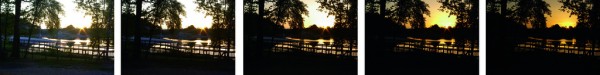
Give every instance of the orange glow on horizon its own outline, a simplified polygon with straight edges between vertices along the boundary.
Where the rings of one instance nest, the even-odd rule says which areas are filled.
[[[568,21],[567,21],[560,23],[559,26],[562,27],[566,28],[573,27],[573,29],[576,25],[576,23]]]
[[[559,24],[560,27],[566,28],[573,27],[573,28],[576,27],[577,23],[577,16],[573,15],[569,15],[571,14],[569,12],[561,11],[560,9],[563,4],[557,1],[553,0],[544,0],[550,5],[549,9],[550,9],[552,14],[550,16],[546,15],[545,16],[547,17],[546,26],[549,27],[550,27],[556,24]]]
[[[428,16],[424,15],[425,19],[426,17],[425,27],[428,28],[436,24],[440,26],[438,27],[445,28],[451,28],[456,26],[456,16],[452,15],[451,15],[447,12],[441,11],[439,10],[441,6],[441,3],[437,2],[437,0],[423,0],[425,3],[429,5],[427,9],[430,11],[430,15]]]
[[[211,28],[213,23],[213,19],[212,16],[206,15],[206,12],[204,11],[200,11],[202,12],[195,11],[198,9],[196,9],[198,5],[195,3],[193,2],[197,0],[176,0],[179,2],[184,6],[184,9],[186,14],[185,16],[181,16],[181,23],[182,28],[189,27],[187,26],[193,25],[194,27],[203,28]],[[165,29],[166,29],[166,26],[162,27]]]
[[[303,2],[307,5],[308,15],[304,16],[303,15],[304,23],[304,27],[307,28],[313,25],[317,25],[317,27],[333,27],[335,19],[335,17],[333,16],[329,16],[327,12],[323,11],[319,11],[318,8],[319,10],[320,3],[316,2],[318,0],[300,0]],[[290,26],[285,26],[283,27],[287,28]]]

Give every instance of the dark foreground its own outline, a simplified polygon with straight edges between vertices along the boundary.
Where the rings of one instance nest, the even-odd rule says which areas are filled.
[[[333,55],[326,55],[307,52],[298,51],[294,52],[283,52],[277,53],[264,51],[260,51],[255,44],[245,44],[245,48],[244,65],[244,74],[247,75],[357,75],[357,66],[358,66],[356,58]],[[250,43],[249,41],[244,43]]]
[[[509,54],[499,55],[495,54],[488,54],[488,65],[488,75],[509,75],[513,74],[532,75],[600,75],[600,58],[596,57],[592,57],[571,55],[556,53],[540,52],[516,52]],[[494,55],[496,56],[490,56]]]
[[[221,59],[199,58],[184,58],[180,57],[158,56],[150,56],[142,60],[130,59],[123,59],[123,67],[122,71],[123,75],[235,75],[235,69],[234,61],[229,59]]]
[[[458,56],[439,54],[435,54],[423,52],[404,52],[400,53],[396,52],[396,53],[391,52],[381,53],[371,52],[371,54],[367,52],[365,64],[366,68],[366,74],[371,75],[388,75],[392,74],[403,75],[478,75],[478,58],[471,56]]]
[[[394,49],[398,42],[392,42],[389,40],[379,40],[370,38],[366,42],[366,53],[365,67],[367,75],[478,75],[479,71],[479,60],[478,56],[459,55],[438,53],[414,49],[409,50],[400,52],[395,52]]]
[[[13,59],[8,59],[10,60],[0,62],[0,75],[113,75],[114,65],[111,61],[106,61],[94,60],[75,58],[64,58],[60,59],[52,58],[45,58],[41,56],[34,55],[27,58]]]

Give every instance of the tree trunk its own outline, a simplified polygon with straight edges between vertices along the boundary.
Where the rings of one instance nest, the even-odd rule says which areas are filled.
[[[380,6],[380,10],[379,8],[380,12],[380,15],[384,16],[385,14],[386,16],[385,12],[386,14],[385,10],[386,12],[386,5],[387,1],[385,0],[380,0],[379,4]]]
[[[264,11],[266,10],[264,10],[265,4],[265,0],[258,0],[258,4],[259,8],[258,9],[260,20],[258,23],[257,28],[257,45],[259,46],[257,46],[259,50],[257,51],[263,51],[263,34],[262,32],[263,28],[262,24],[265,24],[262,22],[265,22],[263,18],[264,14],[265,15]],[[257,52],[260,53],[262,52]]]
[[[108,56],[110,47],[111,39],[110,39],[111,37],[109,36],[114,34],[111,34],[111,29],[110,31],[111,27],[110,22],[111,22],[115,22],[114,21],[110,21],[112,17],[110,18],[106,18],[107,25],[106,27],[107,33],[106,42],[107,40],[106,45],[106,51],[104,52],[105,54],[105,59],[108,60],[109,58],[109,54]],[[113,3],[108,3],[107,12],[107,14],[111,14],[113,9],[111,8],[114,7]],[[110,16],[114,16],[112,15],[107,15]],[[113,27],[114,25],[114,23],[113,23]]]
[[[0,52],[0,60],[4,59],[5,53],[4,55],[5,46],[4,42],[5,40],[3,39],[7,37],[3,37],[1,38],[0,39],[0,43],[1,47]],[[2,29],[2,35],[1,33],[0,37],[8,34],[4,33],[6,32],[5,29],[6,31],[5,27],[6,29],[5,25],[6,26],[3,22],[4,21],[3,19],[5,18],[0,17],[0,26],[3,26],[1,27]],[[0,15],[2,15],[3,11],[1,8],[2,8],[3,2],[0,2]]]
[[[507,10],[507,6],[508,0],[501,0],[501,13],[502,17],[504,17],[508,14],[506,14],[508,9]]]
[[[18,58],[19,58],[20,54],[19,50],[20,48],[20,43],[19,26],[20,26],[19,23],[21,7],[21,0],[15,0],[15,19],[13,40],[13,51],[11,55],[11,57]]]
[[[9,25],[5,24],[4,23],[7,18],[5,15],[4,17],[0,17],[0,24],[2,27],[2,35],[0,35],[1,38],[2,36],[1,40],[2,38],[2,41],[0,41],[0,45],[3,47],[0,49],[0,60],[4,59],[6,55],[4,52],[5,49],[6,51],[6,47],[5,43],[6,39],[6,35],[9,35],[7,34],[6,33],[7,28],[5,27]],[[2,4],[4,4],[4,2],[0,2],[0,15],[2,15],[4,13],[2,9]]]
[[[134,28],[135,32],[134,36],[135,34],[134,43],[135,43],[133,47],[134,49],[133,53],[132,51],[133,57],[134,57],[138,58],[141,52],[141,33],[140,31],[142,27],[141,26],[141,20],[142,22],[141,17],[142,5],[142,1],[144,0],[136,0],[136,22],[135,20],[136,24]]]
[[[231,50],[230,46],[231,48],[231,38],[229,37],[227,37],[227,55],[226,53],[227,58],[231,56],[230,54]]]
[[[27,50],[28,52],[31,45],[32,47],[31,43],[30,43],[33,32],[33,30],[35,26],[36,25],[30,25],[28,29],[28,30],[27,34],[28,32],[28,37],[26,46],[25,51],[26,53],[24,54],[27,54]],[[33,24],[36,24],[36,22],[33,22]],[[38,19],[36,18],[35,18],[33,19]]]

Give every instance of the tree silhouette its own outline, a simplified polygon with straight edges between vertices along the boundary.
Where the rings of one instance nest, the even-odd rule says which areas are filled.
[[[318,0],[317,2],[321,4],[319,7],[319,10],[322,11],[328,12],[328,15],[331,16],[335,17],[335,23],[334,28],[339,28],[356,29],[357,27],[357,0]],[[350,33],[348,34],[352,34],[354,33]]]
[[[302,2],[298,0],[280,0],[282,1],[278,1],[274,2],[273,6],[270,7],[271,10],[269,10],[268,18],[269,18],[276,23],[280,25],[289,25],[291,29],[301,29],[304,27],[303,24],[303,19],[302,15],[308,15],[308,12],[306,8],[308,6]]]
[[[121,18],[122,32],[122,36],[126,37],[127,39],[122,41],[126,41],[122,43],[132,43],[132,45],[127,44],[123,44],[124,56],[130,56],[133,58],[137,58],[139,57],[139,53],[141,53],[141,43],[142,31],[143,27],[142,26],[143,22],[147,22],[148,21],[144,20],[141,19],[142,15],[141,16],[142,10],[142,4],[144,0],[121,0]],[[133,37],[133,40],[128,39],[131,37]],[[150,23],[145,23],[148,24]]]
[[[173,33],[172,36],[179,39],[179,32],[182,27],[181,26],[181,20],[180,16],[185,16],[185,12],[184,7],[181,3],[175,0],[150,0],[145,2],[151,3],[151,5],[144,10],[141,10],[145,13],[143,14],[143,18],[148,20],[152,25],[157,25],[161,27],[163,26],[161,25],[166,25],[166,26],[170,33]],[[150,37],[150,41],[152,41],[152,37]]]
[[[388,0],[366,0],[365,3],[366,9],[365,7],[366,13],[379,13],[381,15],[386,15],[386,10],[387,12],[386,8],[387,8],[386,6],[388,2]]]
[[[514,14],[513,9],[508,9],[508,4],[516,4],[517,0],[486,0],[487,5],[486,8],[487,8],[486,12],[487,18],[488,34],[494,34],[495,37],[488,37],[488,39],[504,39],[502,40],[490,40],[491,42],[487,44],[495,44],[493,45],[488,45],[491,47],[498,50],[494,50],[497,51],[502,51],[500,52],[494,52],[500,54],[502,53],[513,52],[508,50],[508,48],[513,48],[517,46],[516,44],[520,43],[526,40],[527,40],[527,36],[524,36],[527,29],[526,25],[521,24],[516,22],[512,16],[511,14]],[[516,40],[514,41],[504,41],[506,40]],[[505,30],[507,29],[512,29],[510,30]],[[507,49],[502,49],[505,48]]]
[[[244,2],[243,7],[243,12],[246,13],[258,14],[257,10],[258,12],[258,3],[256,1],[252,0],[243,0],[243,4]]]
[[[135,6],[136,1],[135,3],[136,0],[121,0],[121,13],[126,13],[135,14],[135,10],[136,4]]]
[[[72,25],[68,25],[68,26],[62,29],[63,30],[67,32],[68,33],[72,34],[76,34],[78,31],[79,30]]]
[[[487,13],[498,13],[505,16],[507,15],[508,11],[512,11],[510,10],[508,10],[508,2],[514,2],[518,0],[486,0],[486,4],[487,4],[486,8]]]
[[[91,35],[90,38],[91,42],[90,45],[94,46],[98,46],[98,50],[100,45],[101,43],[102,45],[102,40],[104,40],[103,44],[106,44],[106,49],[104,52],[104,58],[108,60],[108,52],[110,47],[112,35],[112,30],[114,27],[113,7],[114,6],[113,1],[114,0],[78,0],[74,2],[77,3],[77,8],[80,10],[86,11],[85,14],[92,17],[91,32],[90,30]]]
[[[197,11],[201,12],[202,11],[206,11],[206,14],[212,16],[213,20],[213,25],[211,26],[213,31],[209,32],[212,33],[210,37],[215,37],[213,38],[219,40],[225,37],[225,41],[227,41],[227,50],[229,51],[231,50],[232,40],[234,38],[235,18],[235,1],[233,0],[198,0],[194,3],[198,4]],[[214,42],[215,45],[220,45],[219,42]]]
[[[379,5],[378,5],[376,0],[365,0],[365,12],[368,13],[379,13],[376,11],[380,10],[378,9]],[[384,1],[382,0],[381,0],[379,1]]]
[[[321,4],[319,7],[319,11],[327,11],[329,16],[334,16],[335,20],[333,28],[333,37],[336,38],[334,44],[339,45],[341,45],[345,43],[349,43],[350,44],[350,48],[351,50],[353,46],[356,41],[357,35],[357,25],[358,27],[357,21],[358,23],[357,16],[358,16],[357,11],[357,0],[318,0],[317,2]],[[340,47],[342,46],[337,46]]]
[[[520,0],[519,2],[518,0],[515,6],[513,6],[514,10],[514,14],[513,12],[511,17],[515,19],[517,23],[519,23],[523,25],[531,25],[533,29],[546,28],[546,17],[543,15],[550,15],[551,13],[551,11],[549,9],[550,6],[545,1],[541,0]]]
[[[5,47],[4,42],[4,38],[6,37],[2,37],[7,34],[3,31],[6,30],[4,26],[6,25],[3,23],[4,17],[0,17],[0,26],[1,26],[0,28],[2,28],[2,31],[0,31],[1,32],[0,35],[0,60],[3,60],[4,58],[4,54],[5,56],[4,51],[5,48],[4,45]],[[0,0],[0,16],[4,16],[3,12],[2,8],[3,10],[3,8],[2,4],[3,5],[5,1],[4,0]]]
[[[32,0],[31,2],[30,0],[31,6],[28,6],[26,10],[27,13],[24,14],[25,18],[33,24],[29,29],[28,31],[29,33],[27,43],[29,45],[31,40],[33,29],[34,31],[34,26],[44,24],[49,28],[47,29],[52,29],[54,30],[59,28],[60,26],[60,20],[58,16],[64,14],[64,12],[62,8],[62,4],[61,4],[55,0]],[[26,48],[27,51],[30,48]]]
[[[576,28],[578,32],[575,34],[579,36],[577,40],[584,39],[592,39],[591,44],[592,42],[592,51],[596,50],[597,45],[593,44],[598,44],[598,40],[600,37],[596,33],[600,32],[600,0],[561,0],[558,2],[563,3],[563,7],[562,5],[560,11],[565,11],[571,13],[570,16],[575,15],[578,17],[578,20]],[[584,36],[588,36],[586,38],[582,38],[581,36],[586,37]]]
[[[486,5],[487,3],[486,8],[486,13],[501,13],[501,7],[502,3],[500,2],[503,0],[486,0]]]
[[[134,17],[136,16],[135,11],[135,0],[121,0],[121,18],[122,36],[129,38],[136,33],[132,30],[127,30],[130,29],[135,29],[135,23],[134,23],[136,18]],[[122,40],[125,41],[132,41],[128,39],[126,40]]]
[[[267,27],[262,25],[268,24],[262,22],[268,22],[268,20],[265,20],[264,15],[265,17],[265,0],[244,0],[244,16],[247,16],[243,18],[248,21],[244,21],[244,23],[247,27],[252,25],[252,27],[250,28],[245,28],[243,29],[248,29],[243,32],[250,32],[248,33],[244,33],[247,34],[249,37],[256,36],[256,49],[248,49],[251,50],[257,50],[255,51],[245,51],[248,52],[253,52],[260,56],[261,52],[261,49],[263,49],[263,38],[262,38],[264,35],[263,30],[267,30],[262,28]],[[252,30],[250,29],[255,29],[255,31],[246,31],[248,30]],[[248,35],[249,34],[255,34],[253,35]]]
[[[471,49],[474,49],[478,34],[476,33],[478,33],[477,29],[479,28],[478,24],[479,20],[479,10],[478,6],[479,0],[439,0],[438,2],[442,3],[442,5],[439,10],[447,12],[451,15],[453,15],[457,16],[457,20],[454,33],[468,33],[466,34],[455,34],[454,36],[459,39],[463,38],[467,39],[471,39],[470,43],[471,45]]]
[[[389,18],[394,20],[399,24],[406,25],[410,24],[412,29],[418,29],[425,28],[425,20],[424,15],[429,15],[430,13],[431,12],[427,9],[428,5],[422,1],[420,0],[399,0],[393,3],[395,4],[391,7],[390,12],[388,12],[389,16]]]
[[[1,40],[0,43],[1,48],[0,51],[0,60],[4,59],[6,54],[5,51],[7,50],[6,47],[6,43],[8,40],[8,31],[9,25],[8,21],[9,17],[9,11],[12,11],[12,7],[8,4],[11,3],[7,0],[0,0],[0,25],[1,33],[0,37],[3,37],[1,38],[0,39]]]
[[[12,46],[13,50],[12,50],[13,52],[11,53],[11,57],[16,58],[18,58],[20,55],[20,38],[19,40],[20,36],[19,29],[20,27],[19,22],[21,14],[21,0],[15,0],[14,4],[15,6],[15,14],[13,34],[13,42]]]
[[[298,0],[244,0],[244,14],[251,18],[256,19],[257,22],[249,22],[245,21],[245,23],[256,23],[250,25],[255,25],[253,29],[259,30],[257,31],[252,31],[256,33],[256,37],[257,44],[256,42],[257,49],[262,49],[263,36],[267,33],[263,33],[264,30],[283,30],[283,26],[289,26],[290,29],[296,33],[303,33],[298,31],[303,31],[304,26],[303,25],[303,20],[301,16],[309,14],[306,8],[306,4]],[[265,9],[265,4],[270,4],[268,9]],[[280,32],[271,32],[271,34],[276,34]],[[301,38],[303,36],[298,36]],[[259,54],[260,52],[256,53]]]
[[[335,18],[335,24],[334,28],[348,28],[352,29],[357,28],[357,0],[318,0],[320,1],[316,1],[322,5],[320,7],[319,5],[319,10],[328,12],[328,15],[336,17]]]
[[[367,31],[367,35],[373,36],[398,36],[398,34],[403,35],[405,35],[401,33],[405,32],[406,27],[403,25],[398,24],[399,20],[393,20],[389,18],[390,13],[399,14],[395,12],[387,12],[387,11],[392,9],[393,8],[387,9],[387,6],[386,8],[387,3],[393,3],[399,0],[367,0],[366,3],[366,9],[365,22],[370,25],[366,25]],[[399,15],[397,15],[396,18],[400,18]],[[412,7],[416,7],[414,6],[409,6]],[[405,2],[407,1],[402,1]],[[401,17],[404,18],[406,17]]]
[[[571,16],[573,15],[577,16],[578,20],[578,25],[580,25],[585,28],[596,28],[596,29],[600,28],[600,5],[600,1],[596,0],[560,0],[559,2],[564,4],[562,5],[560,10],[562,11],[569,12]]]
[[[147,18],[152,24],[157,25],[163,25],[163,24],[167,26],[167,29],[169,29],[171,33],[177,33],[175,32],[179,29],[181,29],[181,20],[180,16],[186,14],[184,8],[183,10],[184,6],[179,2],[174,0],[150,0],[149,3],[153,3],[148,7],[146,9],[147,14],[144,14],[144,18]]]
[[[134,39],[134,50],[132,56],[133,54],[134,58],[138,58],[139,57],[142,50],[141,49],[141,30],[140,32],[142,25],[142,10],[143,12],[142,7],[143,0],[135,0],[135,15],[136,13],[135,18],[136,18],[135,21],[136,22],[134,28],[135,32]]]
[[[308,15],[308,12],[306,8],[308,6],[302,2],[298,0],[281,0],[279,1],[275,1],[273,5],[273,6],[270,7],[269,13],[267,16],[267,18],[274,22],[275,24],[283,26],[284,25],[289,25],[289,26],[292,30],[292,32],[295,32],[298,37],[301,38],[301,41],[304,41],[304,37],[300,34],[304,31],[304,22],[303,24],[304,19],[303,19],[302,15]],[[303,42],[298,42],[301,43]]]
[[[457,25],[454,27],[461,28],[477,28],[478,18],[478,1],[480,0],[439,0],[438,2],[442,3],[442,5],[440,9],[439,10],[443,11],[451,13],[449,14],[457,16]]]
[[[186,33],[198,34],[199,33],[197,28],[195,26],[191,25],[187,27],[182,30]]]
[[[212,16],[214,25],[210,27],[217,28],[234,28],[235,14],[235,2],[231,0],[196,0],[198,1],[194,2],[198,4],[197,11],[202,12],[202,11],[206,11],[206,14]]]
[[[275,24],[283,26],[288,25],[292,31],[292,32],[297,33],[295,34],[299,36],[299,38],[303,38],[300,33],[302,33],[304,27],[303,24],[303,20],[304,22],[302,15],[308,15],[308,10],[305,8],[307,7],[306,4],[305,4],[299,0],[281,0],[277,1],[269,1],[273,3],[273,5],[269,7],[268,14],[266,14],[266,19],[268,19],[275,23]],[[303,39],[300,40],[303,41]]]

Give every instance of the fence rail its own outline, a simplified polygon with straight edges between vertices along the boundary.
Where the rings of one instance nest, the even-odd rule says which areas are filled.
[[[517,45],[516,49],[520,51],[540,51],[557,53],[564,54],[572,55],[585,56],[593,56],[597,57],[600,56],[600,46],[598,43],[588,42],[594,40],[579,40],[581,41],[577,42],[574,40],[556,40],[548,39],[534,38],[530,37],[527,41]]]
[[[326,55],[331,55],[343,57],[348,57],[357,58],[358,50],[357,42],[356,41],[352,41],[340,42],[338,41],[334,43],[333,41],[323,42],[312,42],[314,41],[309,42],[303,41],[293,40],[281,38],[267,38],[262,42],[269,43],[273,46],[272,47],[265,50],[278,53],[284,52],[291,53],[308,53]]]
[[[415,39],[399,39],[393,38],[395,39],[387,39],[390,40],[394,40],[389,42],[393,42],[396,44],[392,50],[395,52],[404,52],[417,51],[421,51],[430,53],[435,54],[446,54],[450,55],[467,56],[478,56],[479,54],[479,50],[477,42],[473,43],[469,41],[445,41],[435,40]]]
[[[114,46],[109,44],[107,52],[107,45],[92,46],[84,42],[66,42],[52,41],[48,41],[32,40],[28,42],[27,40],[20,40],[22,49],[20,51],[24,54],[20,55],[25,58],[34,58],[31,56],[41,56],[45,59],[53,58],[58,59],[68,59],[79,58],[88,60],[92,61],[93,60],[100,60],[98,59],[107,60],[114,60]]]
[[[210,57],[220,59],[234,59],[235,55],[235,48],[233,43],[232,43],[228,46],[226,42],[222,44],[218,45],[212,45],[211,43],[201,42],[195,43],[197,42],[186,42],[182,43],[174,41],[155,41],[145,40],[143,41],[142,42],[142,50],[145,57],[148,57],[149,55],[170,56],[174,56],[195,57]]]

